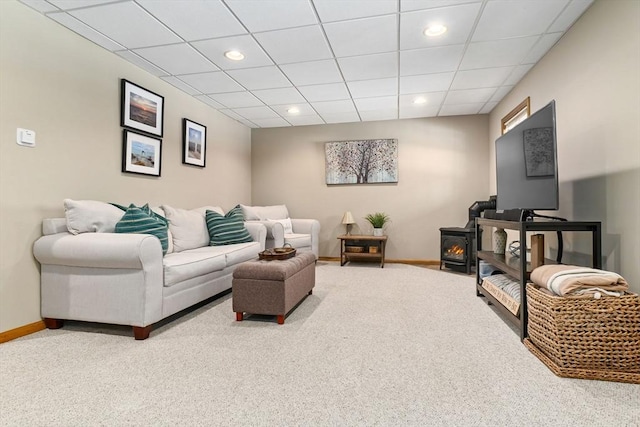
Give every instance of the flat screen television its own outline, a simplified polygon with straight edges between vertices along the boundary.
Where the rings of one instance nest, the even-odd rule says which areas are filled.
[[[556,123],[555,114],[555,100],[548,104],[517,125],[495,141],[497,190],[496,208],[498,211],[519,209],[530,214],[535,210],[559,210]]]

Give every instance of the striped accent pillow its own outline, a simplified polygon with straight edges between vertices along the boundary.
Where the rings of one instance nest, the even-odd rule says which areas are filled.
[[[167,220],[159,215],[147,213],[147,210],[151,212],[147,205],[141,208],[131,204],[127,209],[121,220],[115,225],[115,233],[150,234],[156,236],[160,241],[162,248],[163,255],[166,254],[168,247],[168,229]]]
[[[232,209],[224,216],[216,212],[207,209],[205,216],[207,228],[209,233],[211,246],[215,246],[249,242],[253,241],[252,237],[244,225],[244,218],[241,209],[237,207]]]

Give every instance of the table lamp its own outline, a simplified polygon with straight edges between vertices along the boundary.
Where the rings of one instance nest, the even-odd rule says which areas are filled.
[[[355,221],[351,212],[349,211],[348,211],[344,213],[342,220],[342,224],[346,224],[346,234],[350,236],[350,229],[351,225],[355,223]]]

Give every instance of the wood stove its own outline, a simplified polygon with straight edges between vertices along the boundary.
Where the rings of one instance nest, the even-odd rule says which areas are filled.
[[[460,271],[464,271],[468,274],[471,274],[472,265],[475,259],[475,228],[466,228],[452,227],[450,228],[440,228],[441,236],[441,252],[440,269],[444,267]]]
[[[451,269],[466,272],[466,274],[471,274],[471,268],[475,265],[476,253],[475,219],[481,217],[482,212],[488,209],[495,209],[496,205],[496,196],[491,196],[489,201],[477,201],[469,207],[469,215],[467,224],[463,227],[458,227],[440,228],[441,236],[441,252],[440,269],[444,266]]]

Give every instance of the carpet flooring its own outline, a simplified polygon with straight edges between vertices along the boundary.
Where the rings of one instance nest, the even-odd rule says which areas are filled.
[[[130,328],[68,321],[61,330],[46,330],[0,345],[0,426],[471,426],[640,426],[640,385],[558,378],[525,348],[514,329],[504,322],[491,307],[475,296],[474,277],[400,264],[387,264],[383,270],[372,264],[354,264],[342,267],[332,262],[318,262],[316,288],[279,326],[271,316],[247,316],[239,323],[231,309],[232,295],[228,294],[156,328],[146,341],[134,341]]]

